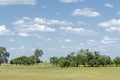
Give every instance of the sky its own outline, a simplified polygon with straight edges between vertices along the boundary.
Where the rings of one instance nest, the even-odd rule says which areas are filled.
[[[2,47],[6,47],[8,51],[9,53],[10,51],[10,59],[12,59],[16,57],[24,55],[29,56],[34,54],[35,49],[42,49],[44,53],[44,54],[41,59],[44,60],[49,60],[50,57],[55,56],[65,56],[71,52],[77,52],[81,49],[89,49],[92,51],[99,51],[101,55],[102,54],[112,56],[110,57],[120,56],[120,4],[120,0],[0,0],[0,46]]]

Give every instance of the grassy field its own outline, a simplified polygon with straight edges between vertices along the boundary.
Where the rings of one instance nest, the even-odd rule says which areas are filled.
[[[0,80],[120,80],[120,67],[98,67],[90,68],[92,67],[87,67],[83,68],[85,67],[71,68],[73,67],[65,69],[64,68],[62,69],[58,67],[54,67],[49,65],[41,65],[25,66],[21,66],[9,65],[7,66],[3,65],[5,66],[0,66]]]

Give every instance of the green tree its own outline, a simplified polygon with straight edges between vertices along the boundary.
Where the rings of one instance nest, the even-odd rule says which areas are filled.
[[[94,61],[95,63],[94,58],[94,54],[90,51],[88,50],[90,49],[86,49],[84,54],[85,54],[87,61],[86,59],[88,66],[94,67],[92,66],[94,66]]]
[[[65,61],[70,64],[69,65],[68,68],[69,66],[73,67],[77,67],[77,62],[75,61],[77,61],[75,56],[75,52],[71,52],[71,53],[66,56],[68,57],[65,57]]]
[[[50,58],[50,63],[52,63],[52,64],[57,66],[59,62],[59,61],[58,57],[53,56],[53,57]]]
[[[114,58],[113,61],[116,66],[119,66],[120,64],[120,56],[119,58],[118,56]]]
[[[103,67],[107,67],[106,66],[111,64],[112,61],[110,57],[105,55],[101,55],[103,56],[99,57],[99,60],[98,58],[100,65],[102,65]]]
[[[31,65],[35,64],[35,56],[31,56],[27,57],[25,56],[22,56],[18,57],[14,59],[13,58],[10,62],[10,64],[14,64],[19,65],[17,64],[22,65]]]
[[[59,60],[59,66],[62,68],[68,68],[70,66],[70,62],[68,58],[60,57]]]
[[[40,63],[41,62],[39,58],[40,57],[44,54],[42,50],[36,49],[34,53],[35,59],[35,63]]]
[[[28,57],[27,57],[26,61],[26,65],[31,65],[35,64],[35,56],[33,55]]]
[[[7,63],[8,61],[9,56],[10,56],[9,52],[6,51],[8,50],[4,47],[0,47],[0,65],[3,63]]]
[[[87,59],[85,55],[85,51],[82,49],[79,51],[78,52],[76,56],[78,66],[79,65],[83,65],[85,68],[86,62],[87,64]]]
[[[100,52],[94,51],[94,64],[96,67],[100,66],[100,63],[99,58],[102,56],[98,53]]]

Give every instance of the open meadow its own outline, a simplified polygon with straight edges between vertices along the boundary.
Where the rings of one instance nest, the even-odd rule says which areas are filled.
[[[3,65],[1,66],[0,67],[0,80],[120,80],[120,67],[70,67],[66,69],[67,68],[62,68],[49,65],[40,65],[24,66],[9,65],[5,66],[7,65]]]

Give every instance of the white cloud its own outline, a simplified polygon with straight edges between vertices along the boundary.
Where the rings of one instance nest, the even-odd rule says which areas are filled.
[[[34,27],[33,31],[37,31],[46,32],[54,32],[56,30],[53,28],[51,28],[45,25],[41,25],[37,24],[33,26],[37,26],[35,27]],[[32,29],[32,28],[31,27],[31,29]]]
[[[78,2],[78,0],[58,0],[61,2],[65,3],[69,3]]]
[[[120,32],[120,19],[111,19],[111,20],[99,23],[98,26],[102,26],[101,27],[105,28],[105,30],[110,32],[115,31],[116,31]]]
[[[113,4],[107,3],[103,5],[109,8],[113,8],[115,6],[111,5]]]
[[[100,16],[100,13],[97,12],[92,9],[88,8],[84,8],[82,9],[75,9],[71,14],[71,15],[76,16],[80,16],[91,17],[95,17]]]
[[[52,19],[38,18],[40,17],[32,18],[34,19],[27,17],[23,17],[23,18],[18,20],[14,22],[13,21],[13,25],[14,25],[16,30],[19,34],[21,36],[31,36],[29,35],[33,33],[44,32],[55,32],[56,30],[56,29],[52,27],[54,26],[68,26],[73,24],[71,22],[63,21]]]
[[[60,2],[65,3],[73,3],[80,2],[84,2],[86,0],[59,0]]]
[[[40,24],[51,25],[71,25],[72,23],[71,22],[61,21],[52,19],[48,19],[38,18],[38,17],[34,19],[35,22]]]
[[[62,24],[60,25],[67,24],[67,22],[56,20],[48,20],[40,18],[30,19],[32,18],[27,17],[23,17],[23,18],[14,22],[13,21],[13,25],[14,25],[16,30],[18,31],[20,36],[28,36],[31,34],[29,33],[38,32],[55,32],[55,28],[52,28],[48,26],[54,25],[58,25]]]
[[[14,33],[8,29],[7,29],[5,25],[0,25],[0,35],[14,35]]]
[[[104,38],[101,42],[105,44],[108,44],[117,43],[115,42],[119,39],[118,38],[114,38],[104,37]]]
[[[72,41],[73,40],[67,39],[65,39],[64,42],[68,42],[68,43]]]
[[[29,34],[25,33],[19,33],[18,35],[22,37],[26,37],[31,36]]]
[[[23,50],[27,47],[23,46],[22,46],[18,49],[21,50]]]
[[[36,0],[0,0],[0,5],[24,5],[22,4],[27,5],[35,5],[36,4]]]
[[[92,30],[90,30],[82,28],[78,28],[66,27],[61,27],[61,30],[63,30],[67,32],[78,33],[76,34],[85,35],[94,35],[98,34],[98,33]]]

